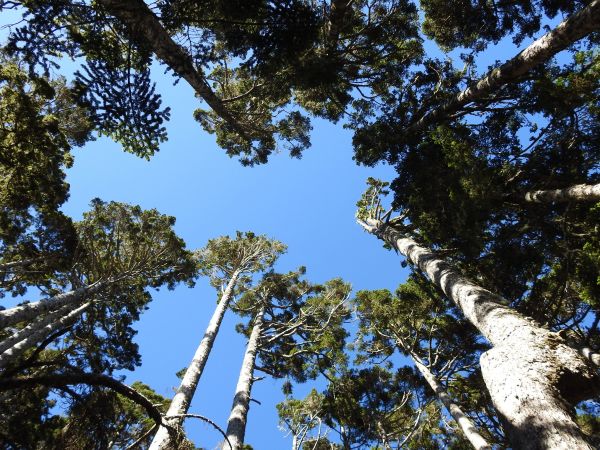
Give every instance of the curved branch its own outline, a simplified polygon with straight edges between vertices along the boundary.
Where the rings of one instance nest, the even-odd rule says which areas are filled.
[[[199,419],[207,423],[215,428],[218,432],[222,434],[231,450],[233,448],[231,443],[228,438],[224,430],[217,425],[216,423],[204,416],[197,414],[174,414],[176,415],[165,416],[165,419],[176,418],[194,418]]]
[[[159,425],[162,423],[162,416],[160,412],[152,403],[149,399],[132,388],[111,377],[105,375],[88,373],[79,373],[75,374],[60,374],[18,378],[0,379],[0,391],[16,389],[21,389],[37,385],[41,385],[51,387],[59,387],[67,385],[74,385],[83,384],[106,387],[113,390],[143,407],[151,418]]]

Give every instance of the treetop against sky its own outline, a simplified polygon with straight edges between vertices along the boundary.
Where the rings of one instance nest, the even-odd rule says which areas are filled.
[[[191,251],[205,246],[209,239],[246,230],[275,239],[288,246],[274,266],[280,274],[306,265],[308,279],[317,284],[339,277],[358,291],[385,289],[393,292],[409,273],[409,268],[354,222],[356,206],[368,177],[389,181],[392,205],[406,217],[407,229],[497,294],[506,297],[514,308],[555,330],[566,328],[587,333],[595,314],[593,223],[588,205],[522,206],[530,192],[598,182],[597,55],[598,1],[522,0],[494,7],[473,1],[396,0],[308,2],[298,0],[241,2],[137,1],[64,2],[51,0],[37,4],[1,2],[7,53],[2,67],[17,66],[0,79],[18,94],[2,99],[15,124],[23,113],[7,104],[12,101],[40,119],[11,131],[21,143],[12,162],[23,173],[31,169],[47,185],[22,182],[10,194],[22,226],[10,228],[15,216],[0,217],[3,256],[53,254],[52,263],[39,268],[52,276],[15,278],[9,288],[33,301],[39,292],[58,287],[54,280],[76,259],[67,244],[51,247],[47,242],[75,242],[69,217],[78,222],[94,198],[135,205],[176,218],[173,229]],[[138,379],[169,400],[180,382],[175,373],[188,366],[219,298],[208,277],[201,276],[192,288],[182,285],[152,293],[152,301],[134,326],[142,364],[133,371],[119,370],[129,384]],[[247,338],[234,332],[240,317],[226,315],[189,410],[225,426]],[[289,441],[277,427],[276,404],[282,400],[281,382],[268,378],[255,385],[251,395],[263,404],[252,403],[245,440],[256,449],[289,447]],[[223,438],[209,427],[191,419],[184,425],[189,440],[212,449]],[[46,167],[27,158],[40,145],[56,153],[53,178]],[[547,294],[566,278],[577,292],[554,304]],[[323,391],[327,383],[322,376],[315,384],[294,387],[294,398],[304,398],[314,386]],[[64,115],[60,105],[71,102],[88,109]],[[62,277],[62,287],[74,287],[77,272]],[[67,94],[62,75],[76,84]],[[490,70],[509,60],[502,75]],[[45,193],[21,199],[18,192]],[[17,16],[24,8],[30,12],[21,23]],[[479,79],[483,88],[466,91]],[[549,302],[545,313],[534,302]],[[11,307],[22,297],[5,301]],[[60,171],[67,167],[65,185]]]

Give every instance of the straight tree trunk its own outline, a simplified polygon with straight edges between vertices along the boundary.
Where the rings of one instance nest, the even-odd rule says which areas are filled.
[[[93,302],[87,302],[57,320],[47,324],[31,334],[7,350],[0,354],[0,368],[2,368],[17,358],[30,348],[56,331],[73,323]]]
[[[566,344],[563,338],[510,308],[503,299],[465,278],[450,264],[433,252],[421,246],[414,240],[388,225],[376,220],[360,223],[366,230],[383,240],[409,259],[415,265],[458,306],[465,316],[493,346],[480,357],[483,377],[494,404],[506,426],[507,434],[514,448],[526,450],[559,449],[593,450],[572,416],[573,406],[580,401],[591,398],[598,393],[599,379],[594,369],[577,351]]]
[[[0,311],[0,330],[23,321],[31,321],[44,313],[58,309],[67,304],[78,304],[87,296],[95,294],[110,284],[110,281],[99,281],[89,285],[45,299]]]
[[[492,448],[483,437],[479,434],[475,425],[463,412],[461,408],[454,402],[446,390],[438,380],[437,378],[416,354],[410,352],[409,354],[415,365],[436,395],[440,400],[458,425],[465,436],[476,450],[491,450]]]
[[[577,202],[588,201],[600,201],[600,184],[591,185],[583,184],[578,184],[563,189],[547,190],[542,190],[532,191],[525,194],[525,200],[529,202],[542,203],[564,202],[573,201]]]
[[[213,346],[224,316],[233,297],[234,289],[240,274],[240,270],[236,270],[232,275],[222,295],[201,341],[174,397],[165,416],[185,415],[188,411],[198,384]],[[152,442],[149,450],[163,450],[171,448],[175,445],[167,427],[161,426],[158,430]],[[175,429],[179,428],[184,421],[184,417],[177,417],[168,421],[168,424]]]
[[[222,450],[241,450],[243,445],[244,440],[251,395],[251,391],[254,379],[253,376],[259,344],[259,339],[262,331],[263,323],[263,318],[265,311],[263,306],[255,317],[253,326],[244,357],[229,418],[226,433],[227,437],[231,446],[226,442],[222,445]]]
[[[600,28],[600,0],[593,0],[584,8],[562,22],[553,30],[538,39],[517,55],[489,73],[474,84],[464,90],[442,105],[427,113],[404,129],[403,134],[416,132],[431,124],[444,121],[449,116],[471,102],[477,101],[508,83],[516,81],[535,67],[590,33]]]
[[[113,15],[126,26],[130,38],[141,44],[150,47],[158,59],[162,61],[179,76],[186,80],[189,84],[214,112],[222,118],[244,138],[245,134],[242,126],[231,114],[210,87],[203,74],[195,67],[192,57],[185,49],[175,42],[156,16],[142,0],[100,0],[101,4]]]
[[[19,261],[15,261],[11,262],[3,263],[0,264],[0,274],[14,268],[17,268],[29,265],[36,262],[43,261],[47,259],[46,257],[33,257],[35,258],[30,258]]]
[[[19,330],[9,337],[0,342],[0,354],[12,347],[16,344],[30,336],[49,324],[50,324],[67,314],[78,306],[77,304],[70,304],[70,303],[54,311],[31,323],[25,327]]]

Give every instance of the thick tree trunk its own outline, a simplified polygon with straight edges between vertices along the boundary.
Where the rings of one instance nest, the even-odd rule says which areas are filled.
[[[239,270],[233,273],[225,289],[215,310],[203,337],[172,401],[166,414],[167,417],[178,415],[183,415],[187,413],[217,335],[224,316],[233,297],[234,289],[240,274]],[[161,426],[155,436],[149,450],[163,450],[171,448],[175,445],[169,433],[169,429],[165,426]],[[178,417],[169,420],[169,425],[175,430],[183,424],[183,417]]]
[[[14,333],[13,335],[0,342],[0,354],[7,350],[28,337],[67,314],[78,306],[77,304],[70,304],[70,303],[46,315]]]
[[[95,294],[111,283],[107,281],[99,281],[87,286],[86,286],[42,300],[0,311],[0,329],[13,325],[23,321],[30,321],[38,317],[42,314],[62,307],[67,304],[78,304],[87,296]]]
[[[546,190],[540,190],[529,192],[525,194],[525,200],[529,202],[543,203],[564,202],[573,201],[577,202],[590,201],[600,201],[600,184],[592,185],[581,184],[579,185],[574,185],[564,189]]]
[[[222,118],[244,138],[245,132],[240,124],[231,114],[212,90],[203,75],[195,66],[192,58],[187,51],[175,42],[156,16],[142,0],[100,0],[101,4],[113,15],[127,27],[130,38],[143,45],[150,47],[157,57],[179,76],[186,80],[196,92],[210,107],[214,112]]]
[[[251,396],[251,391],[254,379],[253,376],[259,343],[259,339],[262,331],[264,311],[263,307],[255,317],[252,331],[247,346],[237,384],[231,412],[228,421],[226,433],[231,446],[226,442],[222,445],[222,450],[241,450],[243,445]]]
[[[56,331],[69,325],[79,318],[79,317],[85,310],[91,306],[92,302],[88,302],[73,310],[67,314],[39,328],[17,343],[5,351],[0,356],[0,368],[4,367],[24,353],[24,352]]]
[[[480,287],[464,277],[450,264],[434,253],[391,227],[378,221],[370,220],[362,226],[383,240],[409,259],[414,264],[459,307],[465,316],[494,347],[481,356],[482,373],[494,404],[506,424],[507,434],[514,448],[527,450],[550,449],[592,449],[572,417],[572,407],[578,402],[592,397],[598,393],[599,380],[594,368],[574,349],[567,345],[559,335],[548,330],[505,305],[502,298]]]
[[[455,403],[437,378],[416,354],[410,353],[410,356],[417,368],[423,376],[428,384],[456,422],[465,436],[476,450],[491,450],[492,448],[478,432],[474,423],[465,415],[460,407]]]
[[[582,10],[563,21],[553,30],[534,42],[516,56],[490,72],[484,77],[445,103],[416,120],[404,130],[403,134],[416,132],[431,124],[443,121],[449,116],[471,102],[477,101],[508,83],[516,81],[535,67],[590,33],[600,28],[600,0],[594,0]]]

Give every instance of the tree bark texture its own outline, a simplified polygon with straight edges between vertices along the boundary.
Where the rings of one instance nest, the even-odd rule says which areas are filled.
[[[479,434],[475,425],[463,412],[461,408],[454,402],[443,386],[436,377],[417,355],[410,353],[410,357],[433,391],[443,404],[458,425],[465,436],[476,450],[491,450],[492,448],[483,437]]]
[[[53,333],[77,320],[84,311],[91,306],[92,302],[87,302],[63,316],[44,325],[38,328],[23,339],[5,351],[0,356],[0,368],[4,367],[12,361],[13,361],[21,355],[27,350]]]
[[[230,449],[227,441],[223,445],[221,450],[241,450],[244,442],[245,432],[247,421],[247,417],[250,405],[251,391],[254,379],[253,377],[260,337],[263,325],[264,308],[261,308],[255,319],[244,357],[238,381],[231,411],[228,421],[226,433],[232,448]]]
[[[240,270],[236,270],[232,275],[222,295],[201,341],[174,397],[170,404],[166,416],[185,415],[188,411],[200,379],[217,335],[224,316],[233,297],[234,289],[240,274]],[[149,450],[162,450],[173,448],[175,444],[169,432],[169,428],[161,426],[157,432],[152,442]],[[167,420],[172,430],[176,429],[182,425],[184,419],[182,416]]]
[[[600,28],[600,0],[594,0],[581,10],[562,22],[554,29],[534,42],[516,56],[490,72],[478,81],[458,94],[448,101],[415,121],[405,129],[402,133],[414,133],[431,124],[443,121],[450,115],[469,103],[479,100],[508,83],[516,81],[535,67],[590,33]]]
[[[25,327],[19,330],[9,337],[0,342],[0,354],[17,344],[31,335],[37,332],[47,325],[52,323],[64,316],[77,307],[77,304],[70,304],[70,303],[54,311],[31,323]]]
[[[13,325],[23,321],[31,321],[40,316],[44,313],[58,309],[67,304],[78,304],[85,298],[98,292],[111,283],[104,281],[98,281],[89,285],[45,299],[0,311],[0,329]]]
[[[599,380],[596,371],[576,350],[566,344],[561,337],[507,306],[505,300],[465,278],[449,263],[411,238],[404,235],[390,226],[370,219],[363,227],[383,240],[409,259],[415,265],[459,307],[465,316],[493,346],[480,359],[483,377],[494,404],[504,422],[508,438],[516,449],[534,450],[549,449],[593,449],[572,418],[572,407],[578,402],[592,397],[598,393]]]
[[[563,189],[547,190],[539,190],[526,193],[525,200],[529,202],[542,203],[567,202],[570,201],[580,202],[585,201],[600,201],[600,184],[591,185],[583,184],[575,185]]]
[[[146,47],[150,47],[158,59],[163,62],[179,76],[186,80],[196,92],[210,107],[214,112],[222,118],[244,138],[245,133],[239,122],[235,119],[212,90],[201,72],[195,67],[191,55],[183,48],[175,42],[156,16],[142,0],[100,0],[101,4],[113,15],[127,27],[130,38]]]

